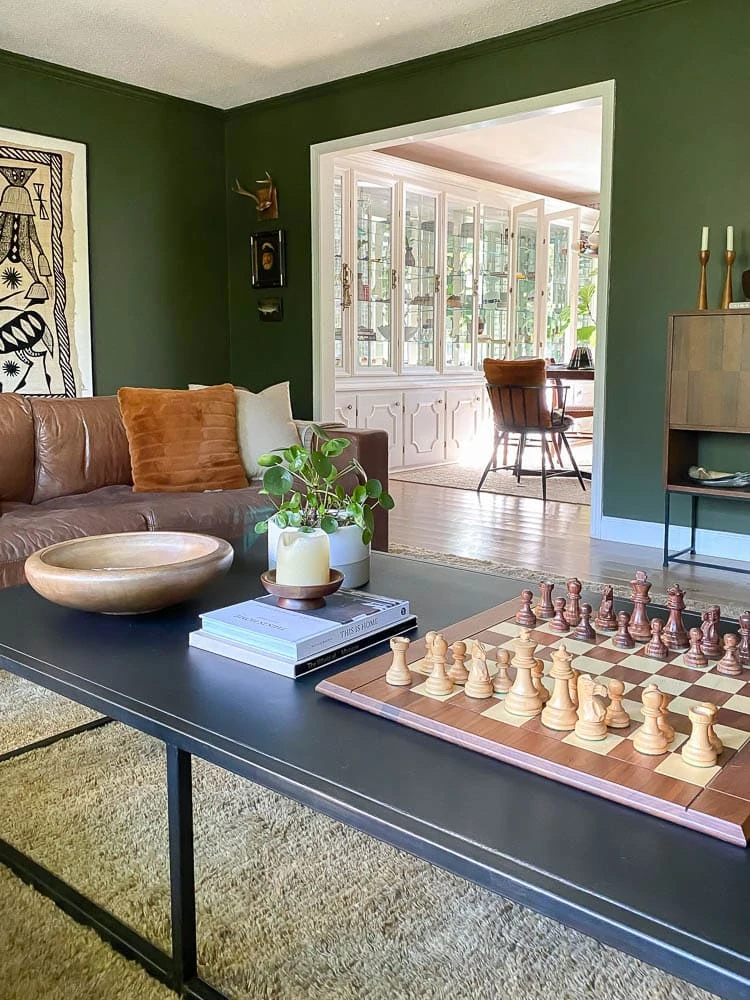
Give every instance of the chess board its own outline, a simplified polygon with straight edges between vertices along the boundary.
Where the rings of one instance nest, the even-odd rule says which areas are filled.
[[[683,653],[671,653],[667,663],[644,656],[645,645],[638,643],[632,651],[615,648],[612,634],[598,634],[594,640],[581,643],[551,630],[549,624],[540,620],[531,637],[539,644],[534,655],[544,661],[547,674],[553,650],[563,642],[574,657],[572,668],[602,679],[619,678],[625,685],[624,705],[633,720],[627,729],[610,729],[604,740],[594,742],[545,728],[538,717],[530,719],[508,713],[499,694],[487,699],[469,698],[458,685],[448,696],[434,696],[425,692],[424,639],[411,642],[407,659],[413,682],[409,687],[390,686],[384,678],[393,656],[389,652],[334,675],[317,686],[319,692],[372,713],[546,777],[744,847],[750,838],[750,668],[737,678],[717,673],[714,660],[704,669],[685,666]],[[519,605],[516,600],[440,630],[447,642],[480,640],[486,647],[489,672],[496,672],[495,652],[499,647],[511,650],[521,628],[513,621]],[[637,753],[631,739],[642,721],[641,691],[652,682],[671,697],[669,721],[677,734],[667,753],[658,757]],[[725,746],[714,767],[693,767],[683,760],[679,749],[690,733],[689,708],[696,703],[711,701],[717,706],[716,732]],[[545,675],[544,683],[551,691],[552,681]]]

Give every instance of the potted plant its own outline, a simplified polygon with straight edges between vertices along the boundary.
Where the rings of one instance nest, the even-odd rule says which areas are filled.
[[[357,588],[369,580],[370,543],[374,532],[373,509],[377,506],[390,511],[394,506],[394,501],[377,479],[369,479],[360,463],[354,457],[339,468],[332,461],[343,454],[350,444],[348,438],[331,436],[319,425],[312,425],[314,446],[293,445],[259,457],[259,465],[264,468],[262,494],[269,496],[277,509],[271,517],[256,524],[255,533],[268,533],[269,567],[274,568],[278,539],[282,530],[314,531],[321,528],[329,537],[332,567],[344,573],[344,586]],[[341,486],[341,481],[354,473],[361,481],[349,493]]]

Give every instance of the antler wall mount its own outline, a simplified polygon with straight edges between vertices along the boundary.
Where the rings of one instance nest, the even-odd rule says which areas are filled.
[[[266,171],[265,179],[254,181],[258,187],[255,192],[250,191],[241,186],[236,177],[231,191],[239,195],[251,198],[256,204],[258,220],[278,219],[278,202],[277,189],[270,174]]]

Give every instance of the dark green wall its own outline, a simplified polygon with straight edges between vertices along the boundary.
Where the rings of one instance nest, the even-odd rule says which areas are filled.
[[[189,381],[223,381],[229,375],[224,177],[224,113],[0,52],[0,126],[55,136],[86,143],[88,158],[88,200],[95,391],[100,394],[113,392],[120,384],[182,387]]]
[[[312,394],[309,145],[313,143],[611,79],[616,80],[616,99],[610,301],[606,397],[604,503],[606,515],[654,521],[662,519],[661,465],[667,313],[694,306],[697,283],[697,253],[700,224],[711,225],[710,297],[716,306],[720,292],[721,226],[736,225],[737,273],[750,265],[750,141],[745,96],[750,85],[750,4],[745,0],[676,0],[671,3],[635,0],[527,32],[232,111],[227,121],[227,175],[249,180],[271,170],[280,188],[281,224],[287,231],[289,286],[283,290],[285,321],[277,326],[260,325],[254,308],[258,293],[250,289],[247,239],[255,224],[250,202],[231,196],[228,205],[232,378],[251,387],[290,377],[296,412],[310,413]],[[703,519],[704,526],[750,532],[748,505],[715,503]],[[750,446],[745,447],[745,468],[750,467]]]

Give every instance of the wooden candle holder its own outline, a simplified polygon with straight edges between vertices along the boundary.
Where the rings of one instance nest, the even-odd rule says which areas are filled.
[[[732,293],[732,268],[736,255],[735,251],[726,250],[724,255],[726,270],[724,285],[721,302],[721,309],[728,309],[730,304],[733,300]]]
[[[697,310],[708,310],[707,283],[707,266],[710,256],[710,250],[701,250],[699,253],[699,260],[701,265],[698,296],[697,301]]]

